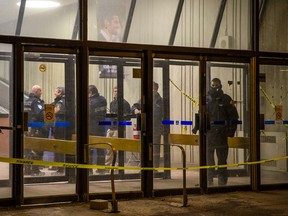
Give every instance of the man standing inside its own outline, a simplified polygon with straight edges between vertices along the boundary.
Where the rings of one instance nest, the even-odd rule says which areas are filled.
[[[119,101],[118,98],[118,89],[116,85],[113,89],[113,99],[110,103],[110,113],[113,114],[118,115],[118,105]],[[118,137],[118,125],[114,125],[114,122],[113,124],[107,131],[107,137]],[[125,116],[129,115],[131,111],[130,105],[124,98],[123,101],[123,112],[124,118],[125,120]],[[106,160],[105,164],[107,165],[111,165],[113,160],[113,152],[112,150],[108,150],[106,156]],[[120,118],[115,118],[116,120]]]
[[[66,138],[66,133],[65,127],[59,122],[65,122],[65,110],[66,112],[65,105],[65,88],[63,87],[57,87],[54,93],[55,98],[53,103],[52,103],[54,106],[55,120],[55,124],[53,130],[53,137],[56,139],[60,139],[65,140]],[[56,153],[54,155],[54,161],[57,162],[64,162],[64,158],[65,156],[64,154]],[[56,174],[64,174],[64,167],[57,167],[56,172]]]
[[[208,92],[209,97],[207,104],[207,111],[209,115],[211,124],[211,128],[207,132],[207,165],[215,165],[214,152],[216,151],[218,161],[218,165],[223,165],[227,164],[228,150],[228,137],[233,137],[237,128],[236,122],[239,118],[237,110],[233,103],[233,101],[230,96],[224,93],[222,89],[222,85],[220,79],[214,78],[211,82],[210,88]],[[227,171],[227,167],[223,168],[218,168],[218,185],[223,186],[227,184],[228,178]],[[208,169],[207,173],[208,179],[208,185],[213,185],[213,178],[215,175],[215,169]]]
[[[159,87],[159,83],[153,82],[153,145],[153,159],[154,163],[153,164],[155,168],[159,167],[160,162],[160,158],[161,136],[163,133],[163,127],[162,123],[163,113],[163,100],[158,91]],[[138,118],[141,113],[141,104],[140,99],[137,103],[133,104],[132,109],[132,114],[135,114]]]
[[[40,99],[42,94],[42,88],[38,85],[34,85],[31,90],[31,94],[30,92],[29,97],[24,103],[24,111],[29,113],[28,114],[28,122],[29,130],[27,134],[27,136],[38,137],[47,138],[49,132],[45,124],[44,123],[44,101]],[[35,160],[42,160],[43,155],[43,151],[33,150],[25,150],[24,154],[25,158],[29,158]],[[30,166],[26,165],[25,167],[24,174],[28,175],[37,176],[41,176],[45,175],[45,173],[40,171],[38,166]]]
[[[105,136],[106,132],[105,130],[105,126],[99,123],[105,121],[106,112],[107,108],[107,102],[105,98],[99,94],[98,90],[95,85],[89,85],[88,89],[89,103],[89,125],[90,135],[101,136]],[[96,164],[99,165],[105,165],[105,149],[97,148],[97,146],[96,145],[97,151],[97,155]],[[106,171],[103,169],[99,169],[96,173],[104,174]],[[93,149],[91,149],[90,152],[90,158],[92,161],[93,153]],[[92,174],[93,172],[91,169],[90,173]]]
[[[160,146],[161,140],[161,136],[163,133],[162,119],[163,117],[163,100],[159,93],[158,92],[159,87],[158,83],[154,82],[153,83],[153,131],[153,144],[154,142],[153,149],[153,153],[154,167],[159,167],[160,161],[160,150],[161,144]]]

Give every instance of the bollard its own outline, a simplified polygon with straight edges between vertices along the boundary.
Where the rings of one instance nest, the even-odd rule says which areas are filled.
[[[112,200],[109,200],[112,206],[112,208],[111,212],[113,213],[117,213],[119,212],[118,207],[118,203],[116,199],[115,186],[115,182],[114,169],[112,168],[110,172],[111,178],[111,184],[112,196]],[[109,146],[111,149],[113,153],[113,156],[112,167],[115,167],[116,160],[116,156],[117,156],[115,148],[112,147],[114,146],[110,143],[94,143],[90,144],[86,144],[87,148],[86,155],[87,161],[89,161],[89,146],[96,145],[104,144]],[[103,202],[98,200],[98,204],[96,200],[96,203],[99,205],[103,204],[102,205],[104,206]],[[107,203],[109,202],[107,201],[106,201]],[[99,204],[100,203],[102,204]],[[108,209],[108,206],[107,207]]]

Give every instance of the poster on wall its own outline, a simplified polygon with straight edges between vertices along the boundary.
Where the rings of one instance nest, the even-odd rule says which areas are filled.
[[[111,0],[98,0],[96,6],[97,4],[97,20],[98,32],[97,39],[98,41],[113,42],[123,42],[123,36],[124,28],[126,20],[126,12],[125,8],[126,8],[127,1]],[[99,65],[99,78],[117,78],[117,65],[112,65]]]

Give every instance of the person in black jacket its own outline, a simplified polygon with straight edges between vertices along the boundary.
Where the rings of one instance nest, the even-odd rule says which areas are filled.
[[[163,133],[163,127],[162,123],[163,113],[163,100],[159,93],[158,92],[159,87],[158,83],[154,82],[153,83],[153,131],[153,143],[155,144],[153,147],[153,153],[154,167],[159,167],[160,161],[160,150],[161,136]]]
[[[207,165],[215,165],[214,153],[215,151],[218,159],[218,165],[223,165],[227,164],[228,150],[228,137],[233,137],[237,128],[238,113],[236,108],[231,97],[223,92],[222,87],[221,80],[217,78],[213,78],[211,82],[210,88],[208,92],[207,105],[207,111],[211,125],[210,129],[207,132]],[[227,172],[227,168],[218,168],[217,172],[218,176],[218,185],[222,186],[227,184],[228,178]],[[207,173],[208,179],[208,185],[213,185],[213,177],[216,176],[214,169],[208,169]],[[193,129],[193,134],[197,130]]]
[[[158,94],[159,84],[155,82],[153,82],[153,145],[153,164],[155,168],[159,167],[160,162],[160,158],[161,136],[163,133],[163,127],[162,123],[163,113],[163,100],[159,93]],[[141,113],[141,104],[140,99],[137,103],[133,104],[132,109],[132,114],[134,114],[138,117]]]
[[[118,95],[118,89],[116,85],[113,89],[113,99],[110,103],[110,114],[114,114],[116,117],[113,119],[111,120],[115,120],[107,131],[107,137],[118,137],[118,125],[113,124],[116,123],[117,123],[118,117],[117,119],[118,111],[118,102],[119,104]],[[131,110],[130,105],[124,98],[123,101],[123,119],[127,121],[127,117],[124,117],[131,114]],[[107,165],[111,165],[113,160],[113,151],[109,149],[107,152],[106,156],[106,160],[105,164]]]
[[[28,114],[28,124],[29,130],[28,128],[28,133],[25,134],[28,136],[46,138],[48,138],[48,134],[49,132],[45,124],[44,123],[44,102],[41,98],[42,92],[42,88],[38,85],[34,85],[31,90],[31,94],[30,92],[29,97],[25,102],[24,100],[24,111],[29,113]],[[26,149],[24,152],[24,157],[27,158],[37,160],[42,160],[43,155],[43,151],[35,150],[30,150]],[[45,175],[45,173],[40,171],[39,166],[28,166],[27,164],[24,168],[24,174],[26,175],[41,176]]]
[[[104,122],[107,110],[107,102],[105,98],[99,94],[98,90],[95,85],[89,85],[88,93],[89,97],[89,125],[90,135],[99,136],[105,136],[106,134],[105,126],[100,124],[102,123],[100,122]],[[97,157],[96,161],[97,165],[105,165],[105,149],[103,149],[97,148]],[[96,171],[101,174],[105,173],[106,171],[102,169],[100,169]],[[90,153],[90,159],[92,159],[93,155],[93,149],[91,149]]]
[[[55,120],[55,124],[53,128],[53,132],[52,134],[55,139],[60,139],[65,140],[66,138],[66,133],[65,127],[59,122],[65,122],[65,116],[66,112],[65,103],[65,88],[63,87],[57,87],[54,93],[55,99],[54,97],[54,102],[51,104],[54,105]],[[65,156],[64,154],[56,153],[54,155],[54,161],[57,162],[64,162],[64,158]],[[56,174],[63,174],[64,172],[64,167],[55,167],[54,169],[56,170]]]

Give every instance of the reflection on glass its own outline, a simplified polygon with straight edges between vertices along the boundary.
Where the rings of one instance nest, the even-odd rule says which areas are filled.
[[[263,117],[262,128],[260,135],[261,160],[269,160],[275,158],[280,158],[287,155],[287,131],[288,113],[286,108],[287,100],[287,91],[288,67],[283,65],[261,65],[260,68],[261,77],[259,85],[260,85],[260,102],[260,112]],[[284,160],[277,160],[268,162],[261,164],[261,184],[270,184],[287,183],[287,162],[285,158]]]
[[[13,31],[22,36],[41,37],[47,38],[68,39],[76,39],[79,32],[78,25],[79,27],[79,20],[77,14],[79,10],[79,5],[78,0],[74,0],[66,1],[57,1],[60,3],[60,7],[30,8],[25,8],[23,15],[21,12],[20,7],[17,6],[20,14],[19,15],[17,30],[16,29]],[[22,17],[23,17],[23,22],[20,22]],[[42,7],[44,5],[41,3]]]
[[[11,127],[13,122],[13,105],[12,98],[14,89],[11,90],[10,86],[13,86],[11,66],[13,62],[12,53],[12,46],[9,44],[0,44],[1,57],[0,58],[0,89],[2,97],[0,97],[0,126],[7,127]],[[12,198],[12,176],[10,175],[12,166],[8,163],[4,163],[0,162],[0,198]],[[5,129],[1,129],[0,134],[1,143],[0,148],[0,155],[3,157],[11,157],[13,150],[13,146],[11,145],[13,142],[13,131]]]
[[[286,52],[286,54],[288,50],[287,43],[287,36],[286,32],[288,31],[287,27],[288,19],[287,6],[288,8],[288,1],[284,0],[276,1],[266,1],[262,0],[259,5],[260,9],[259,24],[259,47],[260,51],[275,52]]]

